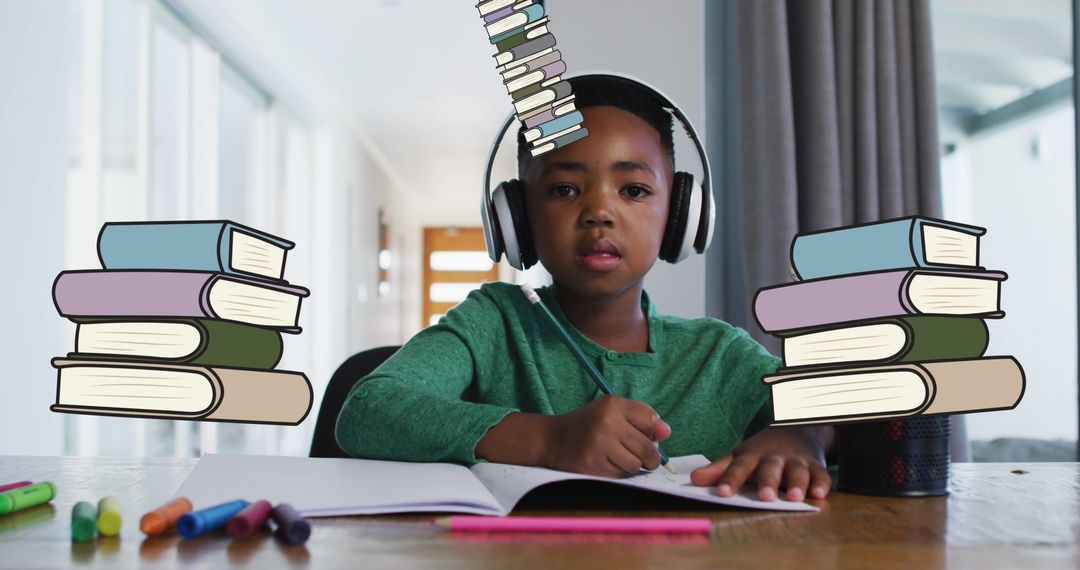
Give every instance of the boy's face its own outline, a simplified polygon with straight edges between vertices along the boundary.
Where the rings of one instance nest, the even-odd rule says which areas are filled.
[[[632,113],[610,106],[583,108],[584,125],[590,132],[586,138],[531,160],[526,169],[525,178],[527,213],[539,260],[552,275],[555,282],[584,297],[599,298],[613,296],[640,283],[657,259],[667,218],[673,173],[660,142],[660,134],[646,122]]]

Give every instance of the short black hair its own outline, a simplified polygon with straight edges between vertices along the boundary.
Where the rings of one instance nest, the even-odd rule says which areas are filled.
[[[596,106],[612,106],[634,114],[654,128],[659,134],[661,146],[670,161],[670,165],[674,170],[673,116],[650,91],[632,82],[610,76],[583,76],[566,79],[571,85],[575,106],[578,110]],[[523,123],[518,132],[518,170],[520,179],[524,179],[525,170],[532,157],[529,151],[531,145],[525,141],[524,134],[526,128]]]

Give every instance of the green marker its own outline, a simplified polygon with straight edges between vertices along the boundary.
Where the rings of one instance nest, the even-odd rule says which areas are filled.
[[[95,538],[97,527],[96,514],[96,510],[93,504],[87,501],[81,501],[76,503],[72,511],[71,532],[73,542],[87,542],[91,541]]]
[[[119,533],[121,526],[121,521],[120,506],[118,501],[115,497],[109,496],[100,500],[98,506],[97,523],[97,527],[102,536],[114,536]]]
[[[0,515],[5,515],[9,513],[22,510],[51,501],[56,495],[55,485],[51,482],[46,481],[0,493]]]

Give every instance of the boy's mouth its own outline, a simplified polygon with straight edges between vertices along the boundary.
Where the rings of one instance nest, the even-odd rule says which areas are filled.
[[[582,244],[576,252],[575,259],[578,265],[589,271],[610,271],[619,265],[621,258],[617,248],[610,242],[604,239],[590,240]]]

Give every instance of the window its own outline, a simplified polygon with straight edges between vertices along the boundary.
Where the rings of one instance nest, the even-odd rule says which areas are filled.
[[[67,26],[72,40],[69,79],[69,140],[66,269],[98,268],[95,238],[104,221],[198,219],[232,219],[311,246],[307,203],[312,183],[310,139],[307,126],[283,109],[271,106],[269,97],[230,64],[184,20],[158,0],[110,0],[106,2],[69,1]],[[119,456],[190,456],[202,451],[262,453],[302,452],[306,445],[305,430],[295,429],[284,436],[279,427],[71,415],[63,414],[66,454]],[[288,335],[283,368],[309,370],[312,339]],[[289,264],[287,278],[302,284],[313,274],[303,261]],[[75,344],[72,323],[68,343]]]
[[[987,355],[1014,355],[1024,367],[1027,383],[1022,402],[1013,410],[968,415],[966,421],[974,461],[1074,460],[1077,423],[1075,195],[1072,16],[1069,2],[1017,3],[995,0],[975,2],[932,1],[942,141],[947,151],[942,163],[943,206],[945,218],[984,226],[989,230],[981,241],[980,263],[990,269],[1002,269],[1010,275],[1001,288],[1004,319],[986,321],[991,335]]]

